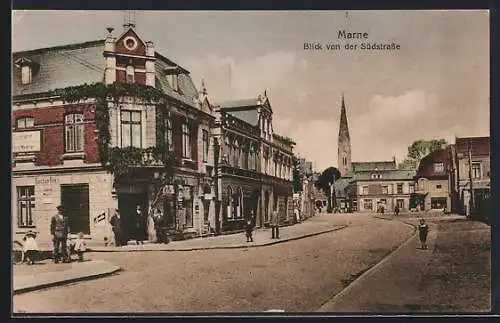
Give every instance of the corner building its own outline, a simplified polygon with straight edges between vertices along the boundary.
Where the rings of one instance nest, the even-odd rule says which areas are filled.
[[[13,53],[12,160],[12,229],[14,239],[19,239],[30,229],[38,230],[40,245],[50,245],[50,218],[56,211],[56,206],[62,205],[69,219],[71,234],[83,232],[88,240],[101,244],[113,239],[108,219],[115,208],[120,208],[126,236],[131,234],[131,217],[137,204],[145,210],[151,207],[160,208],[166,216],[168,226],[183,234],[198,235],[208,230],[208,223],[215,210],[215,188],[211,179],[213,168],[213,151],[209,135],[214,119],[205,86],[198,92],[187,70],[155,51],[153,42],[142,40],[132,26],[126,26],[122,34],[116,38],[111,32],[102,40]],[[161,103],[146,103],[134,96],[122,96],[110,104],[109,117],[110,147],[125,148],[133,147],[142,150],[143,160],[150,162],[137,166],[132,177],[118,178],[104,169],[101,163],[97,138],[99,131],[96,126],[96,100],[92,98],[69,103],[54,95],[53,90],[86,84],[101,83],[107,84],[122,83],[144,85],[156,88],[166,99]],[[155,147],[160,143],[179,158],[174,167],[174,179],[162,189],[163,193],[158,200],[154,190],[163,169],[157,161],[152,162],[148,148]]]

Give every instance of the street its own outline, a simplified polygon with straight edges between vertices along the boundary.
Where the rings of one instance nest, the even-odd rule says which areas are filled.
[[[307,220],[344,223],[349,224],[347,228],[334,232],[271,246],[245,249],[165,252],[97,253],[89,254],[89,258],[107,260],[122,267],[123,271],[115,276],[14,296],[14,311],[40,312],[202,312],[265,311],[271,309],[282,309],[286,311],[314,311],[361,273],[375,264],[400,244],[413,232],[413,228],[400,222],[375,219],[368,215],[324,215]]]
[[[238,249],[189,251],[109,252],[88,254],[90,258],[108,261],[122,267],[123,271],[108,277],[14,296],[14,312],[261,312],[277,308],[288,312],[315,312],[324,304],[323,311],[330,312],[389,311],[488,311],[490,294],[490,256],[489,227],[480,223],[458,219],[428,218],[431,229],[429,250],[419,250],[415,236],[411,237],[415,229],[406,223],[416,223],[416,218],[382,219],[366,215],[331,214],[318,216],[308,220],[349,226],[341,230],[270,246]],[[335,295],[341,293],[343,298],[332,303]]]

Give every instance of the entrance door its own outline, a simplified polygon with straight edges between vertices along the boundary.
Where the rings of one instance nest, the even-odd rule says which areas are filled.
[[[143,213],[147,211],[147,197],[146,193],[118,193],[118,207],[120,212],[124,234],[128,238],[135,233],[136,228],[135,223],[136,205],[140,205]]]
[[[67,185],[61,185],[61,204],[65,216],[67,216],[70,230],[70,233],[77,233],[82,232],[85,234],[90,234],[89,193],[89,189],[88,184],[71,184]]]
[[[396,203],[400,211],[402,211],[404,208],[404,200],[402,199],[398,199],[397,198]]]

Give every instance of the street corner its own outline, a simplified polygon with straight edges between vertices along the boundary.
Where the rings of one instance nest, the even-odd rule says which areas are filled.
[[[19,294],[38,290],[77,282],[87,280],[95,279],[118,273],[122,268],[109,262],[101,260],[89,260],[88,261],[57,264],[48,262],[37,265],[25,266],[14,271],[13,280],[13,288],[14,294]],[[30,267],[29,269],[25,267]]]

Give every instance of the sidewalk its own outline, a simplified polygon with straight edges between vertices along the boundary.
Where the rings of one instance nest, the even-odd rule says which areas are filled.
[[[391,313],[435,311],[443,312],[488,310],[488,300],[491,294],[491,288],[488,292],[490,270],[485,263],[490,255],[491,240],[489,240],[490,228],[486,225],[477,222],[450,218],[429,222],[428,250],[419,249],[418,232],[395,251],[381,262],[373,267],[319,309],[318,312],[387,312]],[[410,220],[402,220],[417,225],[418,219]],[[461,268],[459,275],[457,269]]]
[[[96,252],[122,252],[145,251],[188,251],[214,249],[225,249],[254,247],[267,246],[317,235],[343,229],[348,225],[329,220],[321,220],[320,216],[318,219],[312,219],[290,226],[280,227],[280,239],[271,239],[271,229],[258,229],[253,231],[253,242],[246,242],[246,238],[245,233],[240,233],[208,237],[195,238],[187,240],[177,241],[173,241],[167,244],[162,244],[146,243],[142,245],[128,245],[119,247],[111,246],[89,246],[89,251]]]
[[[13,288],[14,294],[18,294],[45,288],[71,283],[88,279],[93,279],[118,272],[121,268],[104,261],[97,261],[89,260],[81,263],[77,262],[69,263],[54,264],[49,260],[44,260],[30,266],[26,265],[15,265],[13,268]]]

